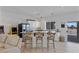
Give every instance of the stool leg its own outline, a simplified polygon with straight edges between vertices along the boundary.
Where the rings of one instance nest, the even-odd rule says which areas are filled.
[[[32,38],[31,40],[31,50],[32,48]]]
[[[55,49],[55,43],[53,38],[53,46],[54,52],[56,52]]]
[[[37,43],[38,39],[36,37],[36,50],[37,48]]]
[[[27,38],[25,42],[25,46],[27,49]]]
[[[41,39],[41,44],[42,50],[43,52],[43,39]]]
[[[30,52],[32,52],[32,39],[30,39]]]
[[[49,39],[47,37],[47,50],[49,50]]]

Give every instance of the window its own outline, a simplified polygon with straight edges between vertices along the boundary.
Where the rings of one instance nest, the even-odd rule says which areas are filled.
[[[46,29],[55,29],[55,22],[46,22]]]

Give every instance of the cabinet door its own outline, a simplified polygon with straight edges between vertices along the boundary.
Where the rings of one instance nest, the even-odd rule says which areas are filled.
[[[77,38],[77,36],[68,35],[68,41],[71,42],[79,42]]]
[[[55,22],[46,22],[46,29],[55,29]]]
[[[79,22],[77,22],[77,40],[79,43]]]
[[[51,29],[51,22],[46,22],[46,29],[49,29],[47,30]]]
[[[51,22],[51,29],[55,29],[55,22]]]
[[[27,24],[26,27],[26,31],[30,31],[30,24]]]

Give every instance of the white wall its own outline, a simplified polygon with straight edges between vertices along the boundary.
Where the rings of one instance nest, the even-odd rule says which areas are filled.
[[[2,24],[2,15],[1,14],[2,14],[1,10],[1,6],[0,8],[0,25]]]
[[[0,10],[0,25],[4,25],[4,29],[5,33],[9,32],[8,28],[9,30],[9,26],[16,26],[20,23],[25,22],[24,17],[23,15],[18,14],[5,11],[1,9]]]

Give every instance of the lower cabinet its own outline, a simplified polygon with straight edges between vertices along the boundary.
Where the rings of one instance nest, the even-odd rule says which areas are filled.
[[[68,35],[68,41],[71,42],[75,42],[79,43],[79,39],[76,37],[78,36]]]

